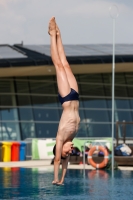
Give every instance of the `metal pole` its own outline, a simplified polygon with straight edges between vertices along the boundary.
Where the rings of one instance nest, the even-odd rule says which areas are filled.
[[[84,169],[83,167],[84,173],[83,174],[85,178],[85,146],[86,142],[84,143],[83,156],[83,165]]]
[[[83,175],[85,179],[85,147],[86,143],[90,142],[88,141],[87,140],[84,144],[83,155]]]
[[[112,60],[113,58],[112,65],[112,175],[114,171],[114,99],[115,93],[114,95],[115,91],[114,93],[115,89],[115,18],[113,18],[113,56]]]
[[[115,89],[115,21],[118,16],[118,7],[116,5],[112,5],[110,8],[110,15],[113,20],[113,49],[112,64],[112,176],[114,176],[114,105]]]

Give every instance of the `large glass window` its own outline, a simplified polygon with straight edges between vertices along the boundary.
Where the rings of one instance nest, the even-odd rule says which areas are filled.
[[[38,95],[39,96],[35,95],[31,95],[32,106],[33,105],[35,107],[39,107],[37,106],[42,107],[55,107],[56,106],[57,107],[58,106],[57,97],[55,94],[54,96],[50,95],[49,96],[47,95],[48,96],[42,95],[44,96]]]
[[[25,94],[23,93],[29,94],[29,84],[27,79],[22,78],[20,79],[16,79],[15,84],[17,94],[18,93],[20,93]]]
[[[17,98],[18,106],[31,106],[31,98],[29,94],[25,95],[19,95],[21,94],[18,95],[17,93]]]
[[[96,109],[98,110],[85,110],[85,114],[86,118],[87,119],[92,122],[109,122],[109,120],[108,111],[106,110],[100,110]]]
[[[62,113],[62,108],[59,102],[58,97],[58,92],[56,80],[56,76],[49,76],[24,77],[10,78],[1,78],[0,81],[0,140],[17,140],[36,137],[39,138],[55,138],[58,128],[59,121]],[[112,100],[111,96],[112,92],[112,74],[87,74],[75,75],[78,82],[80,98],[80,106],[79,110],[81,121],[77,135],[77,137],[111,137],[112,104]],[[133,122],[133,73],[115,73],[115,122],[120,121]],[[128,137],[133,137],[133,125],[127,125],[126,133]],[[119,134],[121,137],[122,133],[121,127],[119,130]]]
[[[19,130],[19,126],[17,122],[2,121],[1,124],[1,132],[0,130],[1,135],[0,136],[1,140],[6,140],[4,141],[8,140],[12,140],[14,141],[16,140],[20,140]]]
[[[19,107],[19,117],[21,121],[34,121],[33,115],[32,108],[27,108],[29,107],[25,108],[27,107]]]
[[[42,80],[35,81],[35,80],[30,79],[29,84],[30,88],[30,92],[33,94],[46,94],[44,95],[49,94],[55,94],[55,88],[54,84],[56,83],[52,80],[52,76],[49,80],[45,80],[47,79],[45,76],[43,81],[43,77]]]
[[[44,109],[40,108],[35,108],[33,109],[34,117],[35,121],[57,121],[58,123],[59,119],[59,113],[57,108],[53,109],[49,108],[45,109],[47,108]]]
[[[31,138],[35,138],[37,134],[36,134],[35,130],[35,126],[34,122],[28,122],[24,121],[26,122],[20,121],[21,135],[22,139]]]
[[[1,118],[2,121],[17,121],[18,120],[17,109],[16,108],[6,107],[5,108],[1,108],[0,110]]]
[[[20,128],[18,120],[18,111],[16,107],[16,97],[14,88],[14,84],[12,79],[1,79],[0,82],[0,136],[1,140],[20,140]]]
[[[100,98],[89,98],[85,97],[87,98],[82,98],[83,106],[86,108],[90,108],[90,109],[94,108],[98,108],[107,109],[107,104],[106,99]]]
[[[39,138],[55,138],[57,133],[58,127],[58,123],[35,123],[36,129],[36,137]]]

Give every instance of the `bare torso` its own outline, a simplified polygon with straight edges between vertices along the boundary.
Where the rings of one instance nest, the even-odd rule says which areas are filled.
[[[64,102],[62,106],[63,108],[63,110],[61,118],[59,124],[57,136],[59,139],[63,141],[63,143],[68,141],[72,141],[76,134],[77,133],[80,121],[79,112],[78,110],[79,106],[79,101],[67,101],[69,102]]]

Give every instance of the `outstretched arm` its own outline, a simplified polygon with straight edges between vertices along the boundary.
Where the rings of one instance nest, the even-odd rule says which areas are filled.
[[[61,155],[63,143],[60,139],[56,139],[56,153],[54,161],[54,179],[52,183],[55,184],[59,182],[58,173],[59,175],[59,168],[61,160]]]
[[[68,163],[70,156],[70,155],[65,159],[66,160],[62,159],[62,173],[60,181],[59,180],[58,185],[62,185],[64,181],[65,176],[67,171]]]

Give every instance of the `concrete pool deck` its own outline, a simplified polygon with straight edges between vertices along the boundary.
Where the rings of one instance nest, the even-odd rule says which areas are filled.
[[[0,162],[0,168],[7,167],[17,167],[32,168],[39,168],[43,170],[44,169],[54,170],[53,169],[53,165],[51,165],[51,160],[29,160],[27,161],[10,162]],[[83,164],[76,165],[78,164],[73,165],[69,164],[68,167],[68,169],[82,169],[84,168]],[[122,170],[126,170],[133,171],[133,167],[131,166],[119,166],[118,169]],[[86,169],[94,169],[91,165],[87,165],[86,163],[85,168]]]

